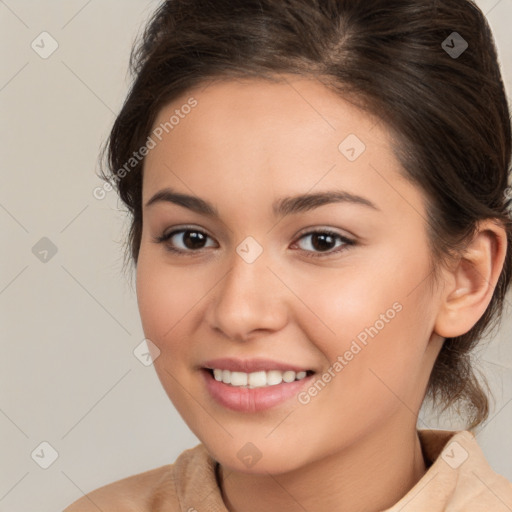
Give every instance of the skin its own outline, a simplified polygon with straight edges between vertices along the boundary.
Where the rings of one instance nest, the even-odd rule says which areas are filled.
[[[154,364],[163,387],[188,426],[220,464],[219,474],[223,498],[230,512],[330,510],[379,511],[394,505],[427,471],[416,431],[417,418],[432,368],[445,336],[455,336],[467,332],[487,308],[505,256],[505,232],[491,221],[483,224],[464,258],[448,269],[443,268],[439,285],[432,283],[431,260],[427,243],[425,203],[421,190],[404,180],[390,146],[390,134],[385,125],[333,93],[316,80],[283,75],[279,84],[258,80],[224,80],[191,90],[162,109],[153,127],[165,121],[192,96],[199,102],[148,154],[144,163],[143,204],[164,187],[201,198],[218,208],[218,219],[169,202],[157,202],[143,209],[143,231],[137,269],[137,297],[145,336],[161,350]],[[220,357],[265,357],[313,369],[322,376],[365,328],[371,326],[397,302],[402,308],[307,405],[294,398],[272,409],[256,413],[240,413],[223,408],[209,396],[198,369],[205,360]],[[299,213],[275,217],[271,208],[273,201],[283,197],[341,189],[368,199],[378,208],[345,202],[330,203]],[[182,232],[166,242],[157,243],[154,238],[183,226],[206,233],[203,249],[190,249]],[[365,143],[367,149],[351,163],[337,147],[351,133]],[[336,237],[323,253],[309,232],[326,228],[356,242],[346,246]],[[248,235],[254,238],[264,251],[253,263],[247,263],[235,250]],[[236,455],[248,441],[257,447],[262,459],[249,468]],[[166,249],[166,244],[189,252],[178,256]]]

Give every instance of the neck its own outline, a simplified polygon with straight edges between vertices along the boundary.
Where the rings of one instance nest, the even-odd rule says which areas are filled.
[[[367,436],[353,445],[307,465],[286,473],[261,475],[231,471],[219,465],[219,481],[224,501],[229,512],[258,512],[262,510],[269,512],[322,512],[326,510],[360,512],[378,512],[390,507],[398,501],[419,481],[427,470],[415,426],[397,428],[397,424],[391,424],[386,428]]]

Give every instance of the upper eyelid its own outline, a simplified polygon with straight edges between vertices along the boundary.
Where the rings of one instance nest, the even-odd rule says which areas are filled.
[[[178,234],[181,234],[187,231],[194,231],[199,232],[203,234],[210,239],[215,240],[215,238],[202,228],[200,228],[189,226],[184,226],[186,227],[174,228],[166,231],[161,235],[156,238],[169,240],[169,239]]]
[[[308,234],[323,233],[329,233],[334,234],[343,238],[347,238],[347,239],[351,237],[351,235],[345,234],[338,232],[335,228],[325,227],[309,227],[301,230],[296,236],[297,237],[301,237]]]
[[[323,233],[327,232],[346,238],[350,238],[351,235],[345,235],[342,233],[337,232],[335,228],[325,227],[308,227],[302,229],[295,237],[300,237],[309,234],[319,233]],[[184,227],[173,228],[168,231],[165,231],[162,236],[168,236],[182,232],[187,231],[197,231],[203,233],[211,238],[215,238],[207,232],[204,228],[200,228],[193,226],[182,226]]]
[[[317,228],[308,227],[300,231],[294,238],[293,244],[295,245],[301,238],[318,233],[328,233],[338,237],[347,242],[356,242],[352,237],[337,232],[335,229],[326,227],[315,227]],[[177,228],[173,228],[167,232],[158,237],[167,240],[178,234],[188,231],[196,231],[217,242],[214,237],[202,228],[191,226],[185,226]],[[179,249],[185,252],[199,252],[197,251]]]

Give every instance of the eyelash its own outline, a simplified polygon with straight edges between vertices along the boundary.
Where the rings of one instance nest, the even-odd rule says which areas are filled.
[[[356,242],[335,232],[328,229],[319,229],[301,233],[296,242],[307,236],[318,234],[322,234],[334,237],[341,241],[343,244],[335,249],[321,252],[302,250],[309,257],[319,258],[331,256],[339,253],[347,249],[348,247],[356,245]],[[209,235],[200,229],[188,227],[178,229],[154,238],[154,243],[165,243],[178,233],[193,232],[201,233],[210,239]],[[165,249],[177,255],[184,256],[188,254],[198,253],[203,249],[191,250],[184,250],[175,248],[168,244],[166,244]]]

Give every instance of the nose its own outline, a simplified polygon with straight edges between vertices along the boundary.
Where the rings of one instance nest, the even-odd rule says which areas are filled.
[[[213,291],[213,299],[209,302],[208,311],[206,316],[210,325],[214,330],[222,332],[228,339],[242,341],[252,337],[259,332],[272,332],[280,330],[286,325],[288,317],[286,289],[282,282],[276,277],[275,269],[266,256],[265,250],[254,262],[247,262],[234,250],[230,260],[230,268],[225,276]]]

